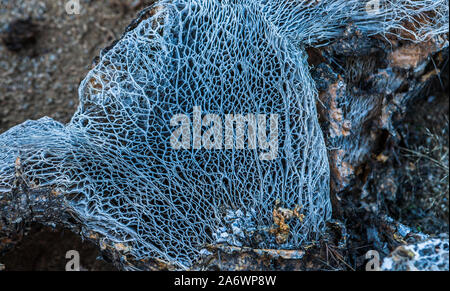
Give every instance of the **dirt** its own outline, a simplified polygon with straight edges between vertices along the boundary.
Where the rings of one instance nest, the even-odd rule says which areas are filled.
[[[18,0],[12,1],[0,0],[0,134],[12,127],[30,119],[36,119],[47,116],[64,123],[68,122],[78,106],[78,86],[92,66],[92,62],[99,52],[120,36],[139,10],[154,1],[121,1],[117,0],[103,1],[81,1],[80,15],[68,15],[65,9],[65,1],[43,0]],[[364,205],[378,204],[384,213],[405,224],[430,234],[448,232],[448,94],[448,63],[445,80],[436,79],[424,91],[421,98],[415,100],[402,124],[397,124],[398,136],[388,137],[375,160],[369,198],[360,199],[361,193],[348,193],[341,203],[344,210],[336,219],[347,222],[349,240],[348,247],[342,251],[333,250],[326,244],[319,251],[336,255],[336,267],[326,265],[327,269],[362,269],[364,254],[371,249],[381,249],[377,236],[387,241],[387,234],[382,232],[380,225],[376,220],[377,214],[371,214],[364,209]],[[24,238],[14,250],[0,257],[0,266],[4,265],[6,270],[63,270],[66,263],[65,255],[68,250],[80,250],[83,270],[113,270],[112,265],[97,259],[102,257],[97,247],[81,241],[78,236],[64,230],[32,225]],[[446,171],[439,163],[447,165]]]
[[[21,242],[10,252],[0,258],[0,262],[4,265],[6,271],[12,270],[17,271],[32,271],[36,270],[43,271],[61,271],[66,269],[66,265],[70,261],[65,257],[72,250],[79,252],[80,258],[80,270],[85,271],[115,271],[114,267],[103,259],[96,246],[81,240],[79,236],[69,231],[61,229],[54,229],[35,224],[30,227],[29,232],[25,235]]]
[[[65,1],[35,1],[29,0],[9,1],[1,0],[0,5],[0,133],[29,119],[37,119],[44,116],[48,116],[62,122],[68,122],[78,106],[77,90],[81,81],[90,69],[94,58],[99,54],[100,50],[106,47],[113,41],[119,38],[138,11],[152,1],[82,1],[80,15],[68,15],[65,9]]]
[[[28,120],[33,120],[48,116],[64,123],[68,122],[78,106],[78,86],[91,67],[93,60],[102,49],[110,45],[113,40],[118,39],[142,7],[149,5],[152,1],[81,1],[80,15],[68,15],[65,9],[65,1],[45,0],[41,1],[27,0],[16,0],[12,1],[0,0],[0,134],[12,127]],[[6,270],[63,270],[67,261],[64,256],[68,250],[79,250],[82,258],[82,267],[87,270],[112,270],[113,266],[96,259],[101,255],[95,246],[81,242],[77,236],[71,233],[33,225],[28,234],[15,250],[0,258],[0,263],[4,265]]]

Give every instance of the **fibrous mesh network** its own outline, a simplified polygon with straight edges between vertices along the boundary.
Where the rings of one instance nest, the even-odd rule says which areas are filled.
[[[448,23],[448,2],[443,0],[403,1],[384,1],[372,10],[364,1],[254,0],[174,0],[160,2],[142,12],[119,41],[103,52],[96,66],[89,73],[79,88],[80,105],[71,122],[65,126],[48,118],[27,122],[14,128],[0,136],[0,193],[10,191],[13,186],[15,160],[19,156],[25,177],[34,185],[55,187],[62,190],[70,207],[88,229],[104,234],[110,241],[128,244],[135,258],[154,257],[175,263],[181,267],[189,267],[206,244],[214,244],[231,223],[241,245],[269,248],[295,248],[318,238],[331,214],[329,195],[329,168],[323,135],[317,119],[315,85],[310,75],[305,49],[306,45],[322,45],[340,34],[348,23],[354,22],[364,34],[386,34],[409,30],[405,37],[418,41],[440,34]],[[200,107],[202,112],[223,117],[227,114],[277,114],[279,118],[278,154],[275,160],[261,160],[259,149],[174,149],[169,141],[174,128],[169,122],[177,113],[192,116],[193,107]],[[281,242],[274,239],[269,231],[273,223],[273,211],[276,206],[295,210],[301,214],[289,221],[289,237]]]

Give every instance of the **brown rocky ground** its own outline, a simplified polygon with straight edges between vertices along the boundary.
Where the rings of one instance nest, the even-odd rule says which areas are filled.
[[[69,121],[78,104],[77,91],[79,83],[90,69],[94,57],[98,55],[100,50],[106,47],[114,40],[120,37],[126,27],[136,15],[141,7],[152,1],[81,1],[81,10],[79,15],[67,15],[65,8],[65,1],[35,1],[29,0],[7,1],[2,0],[0,8],[0,31],[2,35],[3,42],[0,46],[0,133],[15,125],[19,124],[28,119],[37,119],[44,116],[49,116],[59,121],[65,122]],[[6,38],[11,42],[16,41],[15,47],[20,51],[9,51],[5,42]],[[27,20],[25,25],[19,28],[13,23],[17,20]]]
[[[435,77],[419,96],[410,101],[405,117],[395,124],[397,136],[386,135],[381,141],[373,158],[365,167],[371,167],[370,177],[364,177],[365,187],[355,187],[356,191],[344,194],[342,200],[334,205],[336,222],[330,223],[330,234],[308,254],[309,265],[303,266],[301,262],[277,262],[271,259],[261,260],[261,256],[252,251],[242,254],[238,259],[247,261],[248,269],[284,269],[346,270],[362,269],[364,265],[364,253],[371,249],[391,251],[398,244],[393,227],[380,218],[382,213],[417,230],[436,235],[442,232],[448,232],[448,147],[448,93],[443,93],[448,90],[448,49],[445,59],[434,62],[441,64],[439,77]],[[26,120],[49,116],[61,122],[69,121],[77,105],[77,89],[80,82],[89,70],[94,59],[102,49],[118,38],[140,9],[153,1],[112,0],[108,1],[81,1],[82,7],[80,15],[68,15],[64,8],[65,1],[0,0],[0,74],[0,133]],[[66,262],[65,255],[68,250],[80,250],[83,268],[87,270],[113,270],[112,265],[96,259],[101,255],[94,245],[81,241],[78,236],[61,229],[56,230],[37,225],[30,225],[21,240],[14,250],[0,257],[0,266],[4,265],[7,270],[63,270]],[[230,255],[230,264],[212,259],[208,261],[208,269],[236,269],[235,256]],[[345,248],[338,248],[343,241],[347,241]],[[342,221],[346,227],[346,232],[342,228]],[[315,66],[315,61],[311,58],[311,64]],[[368,193],[362,194],[361,188]]]
[[[77,90],[79,84],[91,67],[92,61],[99,52],[120,36],[139,10],[154,1],[131,1],[121,0],[99,1],[81,1],[81,10],[79,15],[67,15],[64,1],[45,0],[41,1],[29,0],[18,0],[10,1],[0,0],[0,7],[0,83],[0,133],[29,119],[37,119],[44,116],[49,116],[61,122],[69,121],[78,104]],[[102,264],[95,260],[99,253],[92,245],[84,244],[73,234],[60,230],[56,232],[39,226],[32,226],[29,235],[13,252],[0,259],[8,270],[63,270],[65,265],[65,254],[67,250],[79,249],[82,257],[86,258],[85,267],[92,270],[111,269],[108,265]],[[55,246],[49,249],[48,245]]]

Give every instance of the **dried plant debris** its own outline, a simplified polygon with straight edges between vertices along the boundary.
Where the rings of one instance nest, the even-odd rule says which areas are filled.
[[[64,125],[50,118],[28,121],[0,135],[0,213],[9,223],[0,225],[0,233],[9,235],[28,221],[63,225],[98,244],[103,253],[122,269],[188,269],[210,251],[218,268],[227,269],[208,247],[221,244],[228,248],[232,263],[237,250],[245,258],[247,269],[267,268],[276,264],[271,258],[260,264],[252,260],[258,256],[289,258],[287,269],[358,269],[362,243],[368,243],[386,255],[395,247],[406,242],[393,222],[378,218],[388,203],[373,192],[377,166],[388,167],[392,160],[387,151],[396,144],[397,124],[410,102],[422,92],[424,85],[440,75],[429,67],[438,53],[447,48],[448,4],[447,0],[391,1],[375,11],[368,11],[365,1],[348,0],[316,1],[269,1],[163,0],[144,10],[120,38],[102,52],[79,88],[80,106],[70,122]],[[173,149],[170,143],[171,118],[192,112],[195,119],[195,108],[217,115],[250,113],[279,115],[277,155],[274,159],[261,159],[260,153],[252,149],[204,150],[188,147],[180,151]],[[397,192],[396,180],[389,179],[381,186],[383,191]],[[53,215],[42,210],[50,202]],[[312,69],[308,61],[313,55],[315,64]],[[335,217],[347,223],[332,219],[332,202]]]
[[[30,19],[17,19],[10,23],[7,28],[4,34],[1,38],[3,42],[7,49],[13,52],[18,52],[27,48],[29,48],[36,44],[38,38],[39,28],[37,24]]]
[[[268,232],[276,237],[276,241],[279,245],[283,245],[288,241],[290,233],[290,228],[288,222],[294,219],[298,219],[301,224],[304,220],[306,216],[300,212],[302,207],[297,205],[293,210],[279,207],[280,201],[276,201],[276,206],[272,212],[273,216],[274,226]]]

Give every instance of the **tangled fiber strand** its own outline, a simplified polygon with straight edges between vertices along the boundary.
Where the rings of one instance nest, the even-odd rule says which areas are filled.
[[[449,0],[374,0],[368,1],[350,0],[346,1],[340,0],[325,1],[299,0],[287,1],[279,0],[262,1],[267,19],[276,26],[280,33],[298,43],[314,46],[324,46],[331,40],[340,36],[348,23],[354,23],[361,32],[369,36],[374,35],[383,35],[387,37],[391,36],[400,39],[416,42],[422,42],[436,36],[448,33],[449,7]]]
[[[231,227],[231,235],[237,235],[235,244],[266,248],[299,248],[303,243],[318,240],[331,213],[329,194],[329,170],[326,147],[315,107],[317,92],[309,70],[303,45],[321,45],[338,35],[348,22],[356,22],[366,34],[387,33],[394,29],[406,29],[401,23],[406,20],[419,25],[420,29],[410,30],[416,41],[442,33],[446,1],[389,1],[377,15],[368,15],[362,1],[336,1],[175,0],[160,2],[145,10],[113,47],[103,52],[97,65],[89,73],[79,88],[80,105],[71,122],[64,126],[48,118],[27,122],[12,129],[0,136],[0,193],[10,191],[13,186],[15,161],[19,156],[24,175],[34,186],[50,186],[62,189],[69,205],[84,224],[85,228],[102,234],[113,242],[126,244],[136,259],[154,257],[177,264],[181,268],[187,268],[195,261],[204,245],[215,243]],[[190,115],[196,105],[205,113],[223,116],[227,114],[279,114],[278,154],[275,160],[261,160],[260,151],[253,149],[214,150],[194,149],[174,150],[169,141],[173,130],[169,120],[177,114]],[[284,241],[276,240],[270,233],[275,205],[299,212],[296,218],[287,221],[289,234]],[[230,213],[240,212],[246,219],[230,226]]]

